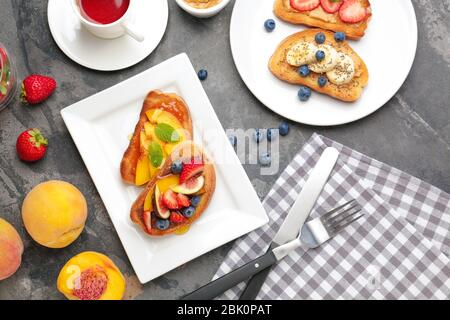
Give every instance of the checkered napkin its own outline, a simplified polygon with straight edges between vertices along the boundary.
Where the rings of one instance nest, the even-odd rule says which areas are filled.
[[[221,276],[264,253],[275,235],[324,149],[330,145],[340,150],[340,157],[311,214],[314,218],[353,198],[363,207],[364,217],[351,225],[331,240],[318,248],[306,251],[298,249],[274,266],[259,294],[258,299],[450,299],[450,195],[422,181],[319,135],[313,136],[282,174],[265,199],[263,204],[270,218],[269,224],[236,241],[216,275]],[[241,284],[223,294],[222,299],[237,299],[245,286]]]

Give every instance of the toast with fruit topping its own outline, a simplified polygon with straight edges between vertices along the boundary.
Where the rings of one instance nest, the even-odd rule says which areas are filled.
[[[216,179],[214,166],[201,148],[196,145],[191,141],[187,141],[178,145],[168,158],[159,172],[148,184],[145,189],[139,196],[132,206],[130,214],[131,220],[140,226],[144,232],[151,236],[162,236],[175,233],[186,229],[201,216],[208,206],[215,190]]]
[[[122,178],[125,182],[139,186],[148,183],[158,172],[163,165],[166,159],[177,145],[192,138],[192,122],[189,110],[183,99],[174,93],[164,93],[158,90],[149,92],[144,102],[132,137],[128,147],[123,156],[121,163],[120,170]]]
[[[346,102],[356,101],[361,96],[363,89],[368,83],[369,75],[368,70],[364,62],[339,33],[334,33],[326,30],[316,29],[310,29],[292,35],[282,41],[269,61],[269,69],[279,79],[289,83],[308,87],[313,90]]]
[[[357,40],[363,37],[367,28],[372,14],[369,0],[275,0],[274,7],[274,11],[275,15],[286,22],[320,28],[338,32],[344,32],[349,39]]]

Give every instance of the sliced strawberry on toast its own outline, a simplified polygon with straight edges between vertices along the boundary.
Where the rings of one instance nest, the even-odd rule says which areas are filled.
[[[321,8],[328,13],[334,13],[338,12],[340,8],[345,0],[320,0]]]
[[[179,178],[180,184],[181,184],[190,179],[202,173],[204,168],[204,164],[202,163],[197,163],[197,162],[193,160],[189,163],[185,163],[183,166],[182,172],[180,174],[180,180]]]
[[[341,20],[347,23],[358,23],[366,19],[366,18],[368,14],[367,9],[363,6],[359,0],[345,0],[339,10],[339,16]]]
[[[165,206],[169,209],[172,210],[178,209],[180,208],[178,204],[177,194],[175,194],[172,190],[168,189],[170,190],[165,191],[162,197],[162,201]]]
[[[301,12],[314,10],[316,8],[320,5],[320,0],[290,0],[290,3],[293,8]]]
[[[150,233],[152,231],[151,220],[151,212],[149,211],[144,211],[143,214],[142,218],[144,226],[145,226],[146,231]]]

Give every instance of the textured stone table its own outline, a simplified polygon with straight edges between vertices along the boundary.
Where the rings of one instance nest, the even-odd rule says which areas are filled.
[[[139,299],[164,299],[177,298],[210,279],[231,246],[226,245],[187,264],[143,286],[139,284],[102,202],[59,113],[62,108],[132,76],[180,52],[187,52],[196,69],[207,68],[210,75],[204,86],[224,128],[251,128],[255,126],[263,128],[277,126],[282,119],[258,102],[246,88],[234,66],[229,45],[229,24],[232,8],[232,3],[217,17],[207,20],[198,20],[181,11],[173,0],[169,0],[170,14],[166,35],[154,53],[138,65],[120,72],[105,73],[88,70],[74,63],[61,52],[52,39],[47,22],[47,0],[0,0],[0,39],[14,55],[20,79],[30,73],[39,73],[53,75],[60,82],[58,92],[48,102],[36,107],[24,107],[18,100],[0,114],[0,216],[14,224],[24,239],[25,251],[21,268],[14,276],[0,283],[0,299],[61,299],[55,284],[59,270],[70,257],[82,251],[93,250],[108,254],[126,275],[128,283],[127,297]],[[318,128],[291,123],[291,134],[281,141],[281,169],[287,165],[298,150],[314,131],[327,136],[418,177],[448,192],[450,188],[450,0],[413,0],[418,18],[419,42],[416,60],[407,81],[394,98],[376,113],[358,122],[338,127]],[[60,179],[72,182],[85,194],[89,205],[89,216],[86,229],[75,243],[63,250],[49,250],[34,243],[24,230],[20,214],[20,207],[26,193],[36,184],[47,179]],[[48,136],[51,146],[45,159],[32,165],[19,162],[15,152],[15,142],[19,133],[29,127],[40,127]],[[244,167],[261,199],[265,196],[278,175],[260,177],[258,165],[248,165]],[[402,54],[400,47],[391,54]]]

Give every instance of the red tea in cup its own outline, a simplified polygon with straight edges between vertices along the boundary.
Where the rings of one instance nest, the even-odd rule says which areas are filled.
[[[120,19],[127,11],[129,7],[130,0],[78,0],[78,2],[82,16],[88,20],[95,23],[102,24],[109,24],[114,22]]]

